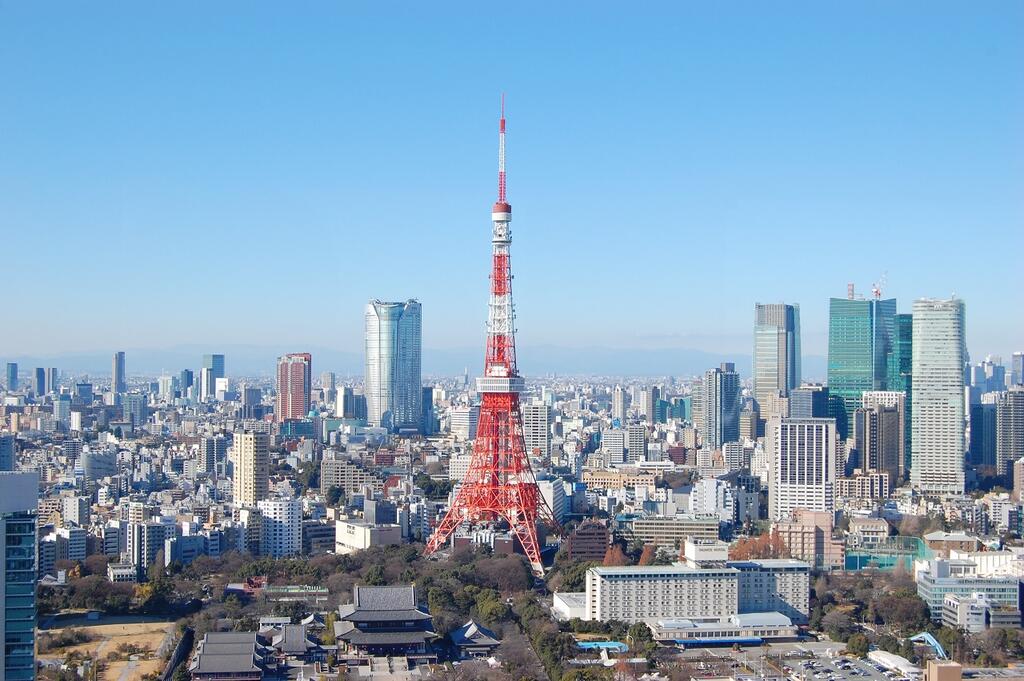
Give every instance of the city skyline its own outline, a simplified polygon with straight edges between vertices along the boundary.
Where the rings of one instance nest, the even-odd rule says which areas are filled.
[[[1024,319],[1004,313],[1003,282],[1014,280],[1012,258],[990,258],[983,274],[963,276],[962,236],[984,231],[978,247],[1020,253],[1024,212],[1019,204],[1024,89],[1015,67],[1024,55],[1007,18],[1024,10],[1007,3],[966,13],[947,3],[923,12],[896,7],[850,10],[816,7],[791,25],[769,12],[669,8],[657,23],[604,10],[582,25],[561,8],[542,27],[515,9],[506,19],[516,39],[499,48],[486,39],[486,16],[470,9],[449,21],[444,41],[423,36],[414,13],[395,19],[323,9],[299,16],[258,7],[243,23],[241,35],[216,29],[234,18],[205,7],[209,26],[192,33],[187,48],[178,33],[153,28],[183,18],[172,9],[77,13],[65,25],[36,7],[6,7],[0,35],[9,59],[12,89],[0,94],[0,122],[11,135],[0,169],[0,223],[12,253],[48,252],[47,277],[34,277],[30,257],[13,258],[7,276],[32,282],[38,296],[59,301],[60,315],[41,315],[30,295],[12,299],[9,314],[32,324],[11,324],[0,339],[0,356],[245,343],[257,338],[278,346],[359,349],[363,300],[417,298],[425,305],[424,348],[474,348],[482,337],[486,215],[478,201],[490,188],[491,121],[500,89],[506,89],[516,147],[510,161],[518,213],[520,330],[521,347],[700,350],[750,355],[749,310],[755,301],[800,304],[804,352],[825,355],[828,296],[841,296],[850,280],[864,293],[887,272],[884,294],[908,313],[915,299],[956,294],[968,305],[968,344],[973,356],[1009,355],[1024,336]],[[292,323],[267,329],[257,320],[226,316],[216,285],[237,296],[229,262],[272,270],[272,240],[292,230],[314,235],[304,256],[315,283],[330,292],[331,315],[322,314],[323,297],[306,295],[306,283],[281,283],[259,294],[265,305],[292,308]],[[106,318],[72,302],[82,262],[100,261],[113,248],[121,276],[144,284],[123,289],[120,305],[131,313]],[[639,315],[644,325],[579,325],[571,301],[595,301],[605,313]],[[382,233],[401,246],[388,249],[388,278],[376,276],[376,259],[352,257],[338,268],[338,253],[365,253]],[[187,302],[188,325],[151,298],[158,288],[171,288]],[[717,283],[663,314],[670,292],[707,279]],[[280,29],[310,47],[296,52],[267,50]],[[645,271],[642,296],[639,280],[606,287],[601,273]],[[694,251],[726,253],[736,276],[719,277],[720,259],[685,257]],[[809,248],[821,255],[761,276],[763,262],[789,262]],[[418,209],[414,220],[390,208],[396,192]],[[586,262],[589,276],[567,275],[570,260]],[[212,270],[201,252],[224,255]],[[621,41],[623,53],[593,48]],[[140,85],[126,102],[122,82]],[[422,66],[433,57],[445,68]]]

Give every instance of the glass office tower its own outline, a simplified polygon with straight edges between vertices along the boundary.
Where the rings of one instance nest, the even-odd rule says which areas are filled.
[[[800,314],[798,305],[756,303],[755,311],[753,370],[754,397],[760,407],[764,407],[772,395],[789,396],[791,391],[799,386],[801,381],[800,350]]]
[[[35,678],[35,658],[34,654],[36,609],[35,594],[37,573],[36,552],[36,524],[38,485],[38,473],[0,472],[0,539],[2,543],[3,561],[0,578],[3,614],[2,622],[4,647],[0,662],[0,679],[7,681],[27,681]]]
[[[892,345],[896,312],[896,300],[832,298],[830,302],[827,380],[830,398],[830,416],[834,417],[841,438],[846,439],[851,431],[854,412],[862,406],[862,392],[887,389],[887,361]]]
[[[367,419],[370,424],[391,430],[408,429],[419,430],[422,424],[421,319],[421,304],[414,300],[404,302],[388,302],[373,300],[367,305],[365,315],[365,394],[367,406]]]

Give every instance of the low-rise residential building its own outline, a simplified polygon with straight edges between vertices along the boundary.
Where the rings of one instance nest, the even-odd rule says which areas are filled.
[[[375,546],[398,545],[402,543],[401,529],[400,525],[378,525],[370,524],[360,520],[349,519],[336,521],[335,534],[335,552],[341,554],[349,553]]]

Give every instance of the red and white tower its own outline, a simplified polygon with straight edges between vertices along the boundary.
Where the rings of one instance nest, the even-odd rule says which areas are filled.
[[[425,553],[429,555],[445,544],[455,530],[464,524],[504,521],[519,541],[535,573],[543,575],[537,531],[538,520],[557,530],[558,526],[540,492],[525,450],[520,399],[525,384],[517,369],[514,336],[514,309],[512,301],[510,255],[511,233],[511,207],[506,198],[504,101],[502,101],[499,135],[498,199],[492,209],[492,267],[484,376],[477,379],[477,388],[482,398],[476,438],[468,472],[462,482],[453,504],[427,543]]]

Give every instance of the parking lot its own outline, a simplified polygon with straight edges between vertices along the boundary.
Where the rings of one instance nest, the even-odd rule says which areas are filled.
[[[744,666],[756,675],[795,677],[810,681],[894,681],[895,677],[884,673],[868,661],[838,656],[844,645],[836,643],[802,642],[772,644],[767,647],[749,647],[736,651],[729,648],[693,648],[681,652],[680,656],[685,659],[717,658],[731,665]]]

